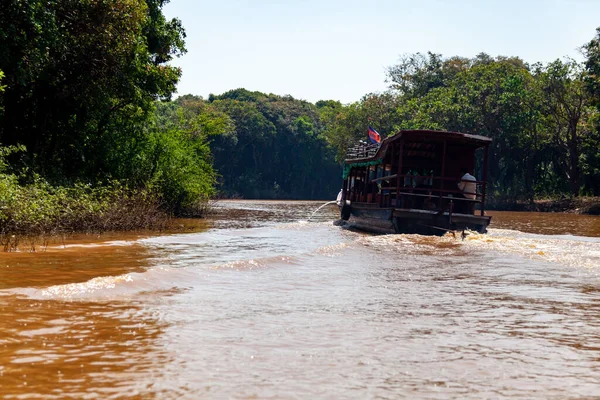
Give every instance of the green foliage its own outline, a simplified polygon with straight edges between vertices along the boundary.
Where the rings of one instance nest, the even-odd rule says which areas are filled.
[[[9,155],[25,151],[25,147],[21,145],[18,146],[0,147],[0,173],[8,173],[9,164],[7,159]]]
[[[413,97],[423,96],[429,91],[435,88],[444,86],[446,79],[443,60],[441,54],[436,54],[429,52],[425,55],[419,53],[402,56],[399,63],[388,68],[388,80],[391,88],[405,95],[409,95]]]
[[[584,79],[585,87],[589,96],[589,104],[597,108],[592,112],[589,108],[585,110],[591,114],[585,126],[589,131],[588,135],[584,136],[582,143],[582,166],[583,184],[584,190],[588,193],[596,193],[600,192],[600,154],[598,150],[600,147],[600,27],[596,30],[596,35],[590,42],[583,46],[583,51],[586,57]]]
[[[127,133],[115,136],[110,146],[105,147],[102,164],[96,164],[94,168],[111,170],[110,177],[126,183],[131,187],[149,188],[162,199],[164,208],[168,211],[176,214],[195,215],[203,211],[207,200],[213,194],[216,177],[212,167],[212,159],[209,146],[209,138],[227,131],[230,124],[229,118],[210,107],[185,109],[176,102],[161,102],[155,104],[155,111],[140,122],[129,125]]]
[[[594,111],[590,106],[590,98],[585,86],[586,73],[582,65],[572,60],[563,61],[557,60],[544,67],[538,67],[537,76],[543,94],[542,109],[544,116],[543,123],[551,142],[557,145],[554,149],[553,165],[556,174],[564,175],[568,183],[568,189],[575,196],[580,194],[583,181],[582,168],[587,169],[583,144],[593,135],[593,129],[590,123]]]
[[[150,190],[161,202],[165,211],[179,213],[190,212],[214,193],[215,174],[212,168],[208,138],[228,130],[226,116],[208,108],[189,114],[179,110],[168,116],[173,103],[161,104],[156,100],[169,100],[182,71],[167,63],[185,52],[184,41],[185,33],[178,19],[167,20],[161,12],[166,0],[45,1],[37,0],[8,0],[0,10],[0,68],[6,75],[2,83],[6,85],[0,104],[0,143],[5,146],[26,145],[28,176],[19,176],[18,180],[31,182],[28,196],[33,199],[46,196],[55,200],[59,187],[77,188],[71,182],[103,182],[116,180],[140,193]],[[14,183],[16,178],[6,175],[6,182]],[[114,192],[124,193],[111,185]]]
[[[156,127],[152,131],[149,150],[152,160],[150,180],[152,186],[158,189],[166,203],[172,205],[174,212],[178,214],[194,214],[194,209],[214,195],[214,185],[216,181],[216,176],[212,167],[208,137],[220,133],[226,128],[228,121],[227,117],[207,108],[198,110],[196,115],[189,115],[193,110],[179,107],[172,107],[172,104],[159,104],[157,111],[158,116]]]
[[[397,132],[399,122],[396,111],[399,104],[399,98],[389,92],[381,94],[367,94],[359,101],[344,107],[335,104],[319,107],[321,119],[326,122],[324,136],[329,144],[336,150],[336,159],[341,162],[344,158],[347,149],[353,145],[359,140],[367,140],[368,127],[372,125],[384,138]]]
[[[493,184],[495,196],[517,198],[524,196],[531,200],[533,195],[533,173],[531,169],[535,161],[529,157],[535,154],[538,138],[536,121],[539,105],[535,96],[535,82],[526,67],[501,59],[494,61],[480,64],[476,63],[470,68],[457,74],[445,90],[448,94],[447,102],[441,107],[445,119],[438,120],[443,128],[492,137],[494,140],[490,149],[489,168],[488,177]]]
[[[591,96],[592,104],[600,108],[600,26],[596,31],[596,36],[588,43],[584,45],[582,49],[584,54],[586,57],[585,66],[587,74],[584,79],[588,92]]]
[[[217,96],[213,95],[209,96],[209,104],[229,117],[232,122],[232,129],[227,131],[222,135],[212,137],[210,146],[214,157],[214,164],[220,176],[220,192],[226,196],[241,196],[249,198],[285,198],[320,199],[333,198],[339,189],[340,169],[334,160],[333,155],[322,136],[325,122],[320,118],[320,111],[315,105],[286,96],[279,96],[257,92],[251,92],[244,89],[236,89]],[[326,107],[323,101],[319,106]],[[330,106],[335,106],[334,101]]]
[[[68,215],[107,215],[111,204],[133,204],[144,199],[170,213],[195,215],[217,190],[223,195],[262,198],[333,198],[339,188],[340,164],[348,147],[365,138],[369,124],[386,137],[401,129],[443,129],[492,136],[489,176],[495,198],[532,200],[536,196],[563,194],[600,194],[600,32],[582,48],[586,59],[584,65],[570,60],[530,66],[517,57],[493,57],[482,53],[473,58],[443,56],[434,53],[406,55],[388,69],[389,92],[365,95],[360,101],[347,105],[328,99],[313,104],[290,97],[238,89],[204,99],[190,95],[169,101],[182,72],[168,63],[185,52],[185,33],[179,19],[167,20],[161,10],[168,0],[5,0],[0,10],[0,146],[0,216],[5,227],[11,221],[14,230],[24,226],[43,231],[57,221],[75,220]],[[61,221],[57,226],[75,226]]]
[[[580,67],[575,63],[553,62],[546,67],[538,66],[534,75],[520,59],[500,57],[494,60],[486,58],[484,63],[475,59],[441,86],[436,87],[419,96],[403,95],[403,105],[398,109],[403,121],[402,127],[414,128],[447,129],[489,136],[494,139],[490,154],[489,177],[495,190],[493,194],[499,198],[518,199],[524,197],[532,202],[536,193],[540,195],[568,191],[575,196],[579,194],[580,166],[580,122],[585,101],[582,95],[582,77],[574,71]],[[570,186],[556,187],[556,183],[569,181]]]
[[[21,184],[19,175],[6,172],[6,157],[13,153],[23,151],[23,148],[13,147],[0,147],[0,243],[6,248],[10,244],[12,235],[38,235],[87,231],[126,230],[131,229],[164,227],[168,219],[166,214],[160,210],[159,197],[146,190],[129,190],[118,182],[109,182],[100,186],[78,183],[69,187],[59,187],[51,185],[37,174],[28,184]]]
[[[23,144],[27,147],[31,164],[36,171],[53,178],[75,178],[103,179],[111,165],[103,165],[103,158],[117,136],[127,132],[130,124],[144,120],[152,112],[154,100],[169,98],[181,73],[166,63],[184,50],[183,41],[184,32],[178,20],[167,21],[160,11],[165,1],[136,0],[75,1],[7,0],[0,10],[0,67],[5,73],[4,111],[0,115],[0,140],[4,145]]]

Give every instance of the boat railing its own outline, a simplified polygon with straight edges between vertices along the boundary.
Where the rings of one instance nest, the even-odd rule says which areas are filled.
[[[346,159],[358,159],[372,157],[375,155],[379,147],[379,144],[372,144],[360,141],[360,142],[353,146],[347,149],[346,155]]]
[[[392,200],[394,207],[429,209],[441,211],[447,208],[449,204],[455,204],[456,211],[473,214],[475,206],[479,204],[482,212],[485,199],[486,187],[486,182],[482,181],[473,181],[476,185],[476,193],[466,192],[459,189],[457,185],[459,180],[455,178],[431,176],[432,175],[415,175],[405,174],[399,176],[400,180],[400,186],[381,187],[380,206],[392,206]],[[423,184],[424,179],[429,184]],[[470,198],[472,194],[476,198]],[[386,191],[390,194],[385,196]]]
[[[476,205],[479,204],[482,211],[486,192],[486,181],[474,181],[477,189],[475,193],[464,192],[457,187],[457,178],[442,177],[430,175],[417,175],[409,174],[389,175],[372,179],[367,183],[374,186],[351,188],[347,197],[352,201],[364,203],[374,203],[382,207],[411,208],[438,210],[446,209],[449,203],[455,203],[458,209],[464,209],[464,212],[472,214]],[[468,195],[475,195],[474,199]]]
[[[401,191],[406,189],[410,194],[414,191],[424,191],[434,193],[438,193],[438,195],[452,195],[457,194],[474,195],[478,198],[482,197],[485,192],[486,181],[471,181],[476,184],[476,192],[467,192],[459,189],[458,187],[450,189],[442,186],[441,182],[449,182],[458,184],[461,181],[454,178],[441,177],[430,175],[421,175],[405,174],[398,176],[402,179],[399,187]],[[373,182],[380,180],[387,180],[388,177],[371,180]],[[392,177],[397,178],[398,174]]]

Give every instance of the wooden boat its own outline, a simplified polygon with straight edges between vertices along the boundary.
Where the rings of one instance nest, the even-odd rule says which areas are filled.
[[[486,181],[488,150],[491,139],[486,137],[455,132],[424,130],[403,130],[383,140],[379,146],[362,143],[349,150],[347,158],[344,163],[344,185],[337,202],[341,210],[341,218],[355,228],[378,233],[414,233],[430,235],[439,235],[451,231],[473,230],[484,234],[491,218],[485,215]],[[483,180],[475,180],[476,193],[464,192],[458,186],[461,180],[461,170],[474,171],[477,163]],[[479,149],[483,150],[482,157],[476,158]]]

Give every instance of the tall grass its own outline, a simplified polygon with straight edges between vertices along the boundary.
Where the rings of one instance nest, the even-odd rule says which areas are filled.
[[[24,238],[30,238],[77,232],[94,232],[145,229],[160,229],[165,227],[171,216],[164,211],[159,197],[148,190],[131,190],[116,182],[96,186],[80,183],[67,187],[53,186],[39,176],[35,176],[26,183],[22,183],[23,177],[18,174],[9,172],[6,157],[23,149],[17,147],[0,147],[0,245],[5,251],[17,249],[19,241]]]
[[[142,229],[163,229],[168,224],[170,216],[162,210],[159,198],[146,190],[130,190],[115,182],[95,187],[90,185],[78,184],[71,187],[54,187],[38,177],[32,184],[20,185],[16,176],[9,174],[0,174],[0,245],[6,250],[16,249],[19,238],[85,232],[120,231]]]

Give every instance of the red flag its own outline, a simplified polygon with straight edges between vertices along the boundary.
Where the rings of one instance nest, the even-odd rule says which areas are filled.
[[[373,143],[375,143],[377,144],[381,142],[381,137],[379,133],[374,129],[370,126],[369,125],[368,136],[369,140]]]

